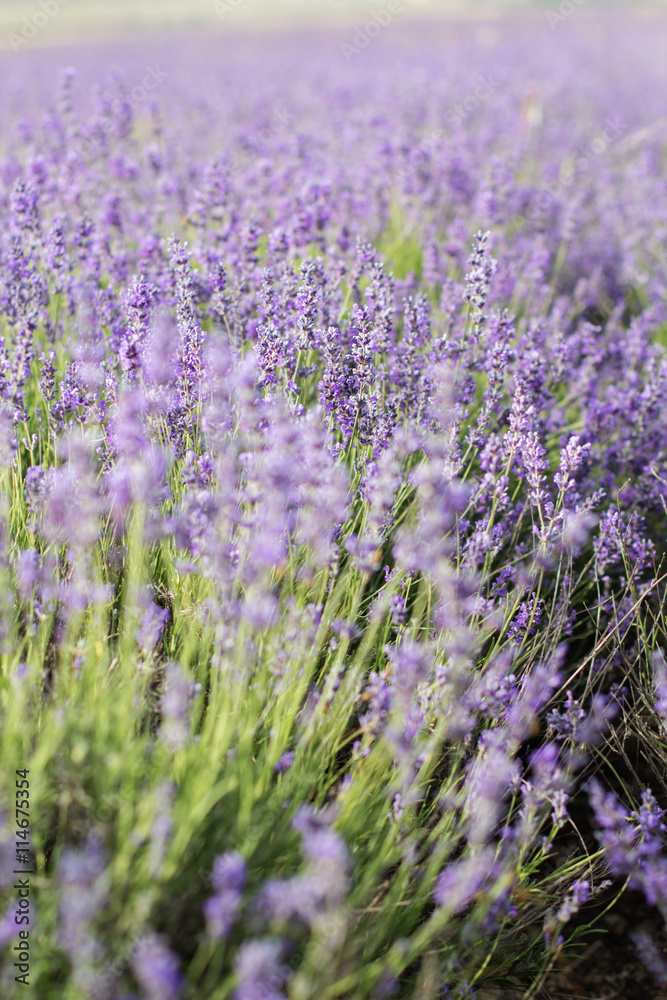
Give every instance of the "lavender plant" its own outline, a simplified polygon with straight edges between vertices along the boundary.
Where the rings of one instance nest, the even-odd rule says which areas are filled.
[[[465,34],[444,71],[439,48],[423,32],[387,38],[341,75],[338,47],[235,49],[219,72],[213,49],[162,47],[155,59],[171,68],[156,101],[137,109],[127,93],[147,54],[125,49],[126,79],[81,52],[51,98],[58,54],[22,55],[12,71],[34,74],[20,115],[13,91],[4,95],[3,119],[15,128],[0,159],[0,546],[2,994],[20,996],[14,968],[15,770],[29,768],[34,899],[30,925],[31,983],[44,1000],[461,998],[518,985],[530,1000],[569,941],[572,916],[613,879],[641,888],[667,918],[662,788],[602,787],[620,728],[633,726],[656,761],[664,760],[667,689],[663,556],[667,470],[664,273],[645,266],[645,247],[660,245],[664,189],[658,65],[662,35],[622,21],[609,35],[611,59],[580,62],[580,38],[563,26],[564,68],[544,70],[552,35],[502,33],[492,53]],[[503,84],[437,144],[423,142],[490,66]],[[598,836],[569,849],[570,803],[589,793]],[[288,112],[286,128],[269,129],[268,93]]]

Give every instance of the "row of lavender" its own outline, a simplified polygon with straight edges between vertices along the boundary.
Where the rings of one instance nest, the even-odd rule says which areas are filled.
[[[235,998],[237,1000],[484,996],[485,988],[513,984],[534,992],[558,959],[578,908],[607,887],[621,891],[628,876],[667,917],[664,826],[659,784],[606,787],[613,735],[634,730],[659,775],[667,725],[663,556],[667,489],[664,204],[660,61],[664,32],[652,24],[582,21],[555,36],[525,25],[388,32],[351,62],[341,60],[339,39],[238,40],[219,49],[201,41],[149,51],[71,53],[79,68],[55,72],[63,53],[23,55],[10,66],[14,82],[3,95],[3,154],[0,160],[1,826],[3,996],[19,990],[15,954],[28,955],[16,923],[16,769],[29,769],[35,892],[29,925],[29,974],[40,998]],[[573,838],[582,809],[590,808],[597,834]],[[650,960],[659,980],[667,974],[657,953]],[[99,73],[122,58],[124,72]]]

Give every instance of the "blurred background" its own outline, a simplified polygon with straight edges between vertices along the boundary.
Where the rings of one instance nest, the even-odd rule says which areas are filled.
[[[0,47],[17,50],[26,46],[48,46],[65,42],[126,36],[128,29],[138,33],[173,28],[205,28],[223,30],[314,23],[363,24],[365,18],[388,7],[390,0],[0,0]],[[497,17],[509,11],[531,11],[544,18],[550,10],[557,14],[562,0],[393,0],[400,3],[401,19],[437,18],[443,15],[480,18]],[[593,10],[633,7],[638,12],[667,9],[667,0],[654,0],[650,3],[627,0],[564,0],[568,5]]]

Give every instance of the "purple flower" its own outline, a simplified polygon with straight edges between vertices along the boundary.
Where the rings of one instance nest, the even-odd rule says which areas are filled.
[[[519,764],[513,757],[511,746],[508,745],[507,736],[501,729],[490,731],[484,731],[479,739],[479,755],[468,764],[465,788],[465,814],[469,827],[468,842],[478,845],[486,843],[491,835],[497,822],[502,803],[512,790],[518,786],[520,774]]]
[[[164,691],[161,701],[162,723],[160,734],[165,743],[173,749],[181,748],[189,739],[189,717],[190,703],[193,692],[192,684],[186,679],[183,669],[180,664],[173,662],[166,667]]]
[[[573,884],[570,893],[556,913],[556,919],[561,922],[565,923],[571,919],[579,910],[581,906],[590,896],[591,892],[589,880],[581,880]]]
[[[292,824],[301,833],[303,850],[307,863],[302,873],[287,879],[274,879],[267,882],[261,894],[261,901],[275,920],[282,922],[297,919],[307,924],[313,925],[330,910],[341,903],[344,898],[348,881],[349,857],[343,839],[326,825],[326,820],[308,807],[300,807]]]
[[[656,649],[653,655],[653,665],[655,696],[654,706],[657,714],[667,729],[667,666],[662,650]]]
[[[437,904],[453,914],[460,912],[468,906],[474,896],[481,888],[494,871],[494,850],[490,847],[469,854],[463,860],[450,863],[439,876],[433,894],[434,899]]]
[[[313,346],[313,334],[320,296],[323,277],[322,259],[305,259],[300,266],[300,273],[302,281],[297,293],[296,303],[297,307],[297,322],[299,333],[298,339],[299,347],[306,348]]]
[[[18,938],[19,933],[22,928],[16,924],[15,915],[15,905],[10,904],[0,919],[0,949],[2,949],[16,938]]]
[[[213,939],[221,940],[227,937],[235,921],[241,903],[242,893],[246,878],[247,868],[245,860],[239,852],[233,851],[219,856],[215,859],[211,875],[211,883],[216,893],[205,901],[204,908],[208,932]]]
[[[38,381],[38,385],[45,402],[48,404],[52,403],[56,397],[56,378],[55,351],[50,351],[41,355],[41,367]]]
[[[158,289],[146,281],[145,277],[141,275],[133,278],[127,293],[125,303],[125,310],[127,318],[127,324],[123,331],[119,348],[119,359],[123,373],[129,378],[137,374],[141,368],[144,345],[148,332],[152,308],[158,294]]]
[[[552,804],[551,823],[558,829],[563,827],[568,817],[567,803],[569,799],[569,795],[562,788],[553,793]]]
[[[614,874],[632,874],[641,879],[638,863],[647,854],[653,853],[660,847],[652,833],[642,846],[640,828],[633,820],[632,814],[621,804],[613,792],[605,792],[597,780],[593,778],[588,785],[589,797],[597,823],[600,829],[596,835],[605,853],[609,866]]]
[[[624,583],[627,566],[630,571],[632,580],[640,581],[652,565],[655,553],[655,546],[651,539],[646,537],[643,518],[634,511],[625,523],[623,515],[617,508],[610,508],[601,518],[598,537],[594,540],[595,562],[594,574],[604,583],[609,585],[613,574],[617,574]]]
[[[565,644],[561,644],[546,663],[539,663],[524,677],[519,697],[515,701],[507,712],[507,724],[513,738],[519,741],[525,739],[533,727],[541,709],[549,700],[554,689],[559,686],[561,679],[561,670],[567,651]]]
[[[285,773],[292,765],[296,754],[292,751],[287,751],[282,754],[274,769],[279,774]]]
[[[236,957],[234,966],[237,977],[237,985],[234,995],[234,1000],[286,1000],[286,995],[283,989],[289,979],[289,970],[283,961],[285,950],[282,941],[271,938],[247,941],[240,947]]]
[[[554,482],[559,491],[564,504],[570,506],[578,500],[579,496],[576,492],[576,482],[577,476],[589,457],[591,449],[591,442],[581,444],[580,435],[573,435],[568,441],[565,447],[561,452],[559,472],[554,475]]]
[[[149,651],[155,649],[171,616],[169,609],[158,606],[152,599],[150,588],[143,588],[139,594],[139,606],[141,611],[140,624],[136,634],[137,643],[141,649]]]
[[[630,937],[642,962],[650,972],[656,982],[662,985],[667,985],[667,964],[658,945],[647,932],[643,931],[630,932]]]
[[[479,339],[484,323],[483,316],[492,277],[497,267],[497,262],[489,256],[488,240],[492,233],[479,230],[475,235],[472,255],[469,260],[469,268],[466,279],[465,299],[470,303],[472,316],[472,336],[475,341]]]
[[[145,992],[147,1000],[177,1000],[181,996],[184,982],[176,956],[171,952],[162,938],[152,932],[139,940],[132,953],[132,968],[139,983]]]
[[[563,713],[557,708],[547,714],[547,722],[557,731],[557,739],[562,740],[569,739],[576,743],[592,746],[602,739],[608,722],[617,714],[618,707],[611,702],[610,697],[598,694],[593,697],[591,705],[587,712],[573,695],[568,689]]]
[[[657,851],[660,841],[660,835],[667,832],[667,825],[665,821],[665,810],[660,807],[654,795],[649,788],[642,792],[640,809],[632,813],[632,818],[636,820],[643,837],[645,847],[652,844]]]
[[[58,880],[61,891],[59,911],[59,939],[73,966],[75,982],[85,990],[94,982],[95,968],[100,966],[105,954],[105,948],[93,932],[93,923],[107,904],[109,881],[104,850],[100,839],[92,835],[87,840],[84,851],[76,851],[68,847],[63,851],[58,868]]]
[[[541,621],[544,603],[542,599],[535,597],[521,603],[517,613],[510,623],[507,633],[514,643],[519,645],[528,637],[536,633]]]
[[[597,518],[593,515],[584,512],[576,511],[573,513],[568,511],[564,514],[562,537],[564,546],[568,549],[574,549],[578,550],[588,542],[592,530],[597,523]]]
[[[51,482],[44,513],[44,533],[49,542],[69,544],[79,550],[92,547],[99,536],[99,518],[102,506],[99,486],[96,477],[91,454],[91,439],[74,432],[62,441],[61,452],[67,461],[55,470]]]
[[[23,181],[17,181],[10,198],[10,211],[14,225],[18,231],[25,230],[38,234],[40,229],[39,206],[39,194],[35,187]]]
[[[176,289],[176,301],[180,340],[177,379],[179,398],[176,419],[179,434],[194,431],[195,413],[199,400],[203,375],[203,347],[204,337],[196,307],[196,286],[190,262],[188,244],[182,244],[175,237],[169,240],[169,251],[171,272]]]
[[[149,842],[148,867],[151,877],[158,877],[162,869],[173,827],[173,801],[176,787],[167,782],[163,782],[155,789],[155,796],[157,805],[156,812],[149,831]]]
[[[490,719],[501,717],[517,697],[517,679],[514,674],[508,672],[513,660],[512,649],[497,656],[471,687],[467,698],[471,708]]]

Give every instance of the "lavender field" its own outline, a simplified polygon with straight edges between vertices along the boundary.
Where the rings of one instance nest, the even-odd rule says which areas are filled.
[[[484,21],[395,19],[369,36],[352,26],[284,32],[222,31],[65,48],[27,45],[0,54],[0,995],[55,1000],[520,1000],[667,997],[667,351],[667,17],[596,13],[571,5],[573,14]],[[630,902],[628,971],[606,995],[567,972],[604,914]]]

